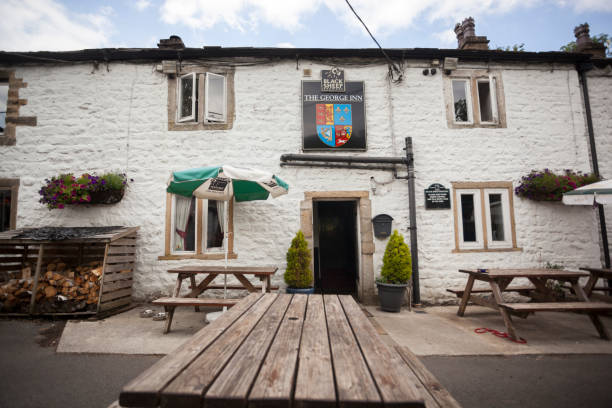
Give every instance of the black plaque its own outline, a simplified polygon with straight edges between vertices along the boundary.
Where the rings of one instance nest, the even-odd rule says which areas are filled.
[[[342,93],[346,91],[345,84],[344,75],[344,71],[338,68],[333,68],[330,70],[321,70],[321,91],[326,93],[333,92],[338,92]]]
[[[436,183],[431,185],[426,189],[424,190],[425,194],[425,209],[451,209],[450,198],[450,190],[446,188],[440,184]]]
[[[346,81],[346,92],[328,93],[321,92],[321,85],[319,81],[302,81],[302,108],[303,150],[366,150],[366,132],[364,86],[363,82]]]

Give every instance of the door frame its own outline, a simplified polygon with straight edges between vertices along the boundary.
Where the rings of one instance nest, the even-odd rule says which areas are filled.
[[[301,228],[312,254],[313,252],[313,231],[314,227],[313,208],[313,201],[357,201],[357,214],[358,218],[357,227],[357,231],[358,237],[357,241],[359,257],[358,262],[358,275],[359,279],[357,287],[357,293],[358,299],[361,303],[370,304],[376,304],[376,297],[374,289],[374,273],[373,262],[374,244],[371,217],[371,201],[369,198],[369,191],[312,191],[304,193],[304,200],[300,202],[300,220]],[[314,257],[312,257],[310,267],[314,275]]]

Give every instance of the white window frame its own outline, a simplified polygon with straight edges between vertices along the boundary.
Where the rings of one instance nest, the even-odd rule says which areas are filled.
[[[453,122],[458,125],[472,125],[474,122],[473,118],[473,114],[471,94],[471,83],[470,78],[462,78],[451,78],[451,101],[453,118]],[[466,97],[467,117],[467,121],[456,121],[455,101],[454,90],[453,82],[464,82],[464,89]]]
[[[215,123],[227,123],[227,79],[225,75],[218,74],[207,72],[205,75],[205,86],[204,109],[204,120],[208,122]],[[220,117],[218,116],[219,114],[215,112],[209,112],[209,102],[211,98],[209,95],[209,85],[211,78],[216,78],[222,78],[223,82],[223,90],[222,103],[223,111]]]
[[[508,191],[507,189],[496,189],[488,188],[484,190],[485,211],[487,232],[487,243],[489,248],[512,248],[512,232],[511,227]],[[492,224],[490,208],[490,194],[501,194],[502,214],[503,219],[504,237],[504,241],[493,241],[492,236]]]
[[[193,251],[187,251],[185,250],[181,251],[175,249],[175,219],[176,199],[176,195],[172,195],[171,220],[171,229],[170,244],[171,254],[176,255],[191,255],[197,253],[197,234],[199,221],[198,218],[198,200],[196,197],[195,202],[196,208],[193,210],[195,211],[194,242],[195,242]]]
[[[476,78],[476,89],[478,97],[477,106],[479,111],[480,123],[485,124],[499,124],[499,119],[497,103],[496,87],[496,83],[495,78],[491,75],[487,78]],[[491,111],[492,115],[492,121],[486,121],[482,120],[482,113],[480,101],[480,90],[478,86],[479,83],[485,83],[485,82],[489,84],[490,94]]]
[[[483,248],[482,225],[482,211],[481,194],[480,189],[455,189],[458,217],[459,243],[459,249],[476,249]],[[476,240],[475,242],[464,241],[463,226],[463,217],[461,199],[461,195],[467,195],[469,194],[473,196],[474,206],[474,217]]]
[[[3,113],[4,111],[5,120],[3,129],[5,130],[0,131],[0,135],[4,135],[6,127],[6,116],[8,108],[8,96],[10,88],[10,86],[8,80],[0,79],[0,90],[2,87],[6,87],[6,100]]]
[[[187,73],[189,74],[182,75],[178,78],[177,91],[178,89],[177,102],[177,117],[176,121],[179,123],[190,122],[197,122],[197,90],[198,86],[197,81],[197,73]],[[193,82],[192,91],[192,114],[188,116],[181,117],[183,92],[182,81],[187,78],[191,78]]]

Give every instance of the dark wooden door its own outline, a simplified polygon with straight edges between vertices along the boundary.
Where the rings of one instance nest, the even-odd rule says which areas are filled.
[[[319,235],[317,252],[318,258],[318,269],[315,274],[315,286],[318,292],[327,293],[352,294],[356,293],[357,266],[356,227],[356,201],[330,201],[328,202],[317,202],[318,237]]]

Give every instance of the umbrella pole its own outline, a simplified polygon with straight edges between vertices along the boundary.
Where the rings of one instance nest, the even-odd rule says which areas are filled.
[[[225,201],[224,204],[224,249],[225,267],[227,270],[228,262],[228,213],[229,201]],[[224,299],[228,298],[227,297],[227,274],[224,274]],[[227,307],[224,305],[223,310],[224,312],[227,311]]]

